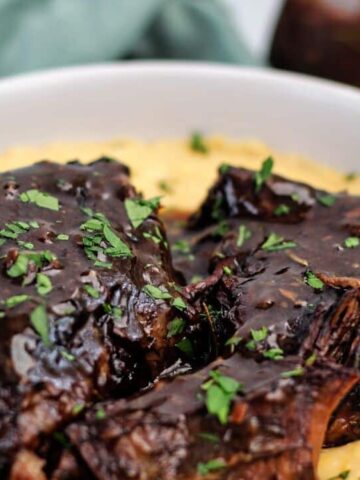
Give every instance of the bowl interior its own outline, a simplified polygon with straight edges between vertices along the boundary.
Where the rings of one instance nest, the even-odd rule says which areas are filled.
[[[198,129],[208,133],[218,133],[238,138],[259,138],[277,150],[301,153],[345,170],[359,168],[360,137],[359,133],[360,115],[360,94],[354,89],[325,81],[274,71],[202,64],[176,63],[155,63],[151,62],[71,68],[39,74],[28,75],[0,81],[0,149],[19,144],[36,144],[52,141],[93,140],[116,137],[138,137],[147,139],[159,137],[176,137],[188,135],[190,131]]]

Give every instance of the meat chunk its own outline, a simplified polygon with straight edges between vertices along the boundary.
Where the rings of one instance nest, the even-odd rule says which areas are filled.
[[[175,230],[169,220],[172,243],[176,245],[179,237],[187,242],[189,253],[196,259],[191,261],[174,248],[174,265],[183,272],[189,283],[185,291],[191,298],[208,298],[212,306],[210,313],[215,326],[218,318],[232,331],[231,350],[235,345],[247,356],[254,356],[259,359],[281,357],[291,354],[300,354],[305,358],[313,354],[343,365],[359,368],[360,348],[360,298],[359,294],[360,264],[358,260],[360,223],[360,199],[342,194],[334,195],[270,174],[259,186],[259,172],[223,166],[222,173],[197,213],[191,217],[186,230]],[[350,426],[346,435],[332,433],[331,437],[339,442],[360,438],[353,423],[360,423],[359,401],[353,402],[341,411],[350,415],[345,423]],[[190,280],[201,275],[194,283]],[[335,421],[332,428],[340,424]]]
[[[339,401],[356,381],[357,376],[340,368],[322,365],[302,368],[296,359],[258,364],[252,360],[246,360],[237,354],[228,360],[219,360],[197,373],[177,378],[170,382],[160,382],[153,391],[131,401],[120,401],[96,407],[82,422],[75,423],[68,427],[67,432],[98,480],[126,479],[161,480],[200,478],[201,474],[209,478],[230,479],[251,479],[310,480],[316,478],[315,467],[329,417]],[[229,411],[224,413],[224,402],[229,406]]]
[[[189,326],[194,318],[192,330],[195,337],[197,332],[196,311],[188,306],[179,289],[177,275],[173,268],[163,225],[156,215],[160,199],[143,200],[129,183],[129,172],[126,167],[109,159],[102,159],[87,166],[75,162],[64,166],[43,162],[26,169],[2,174],[0,178],[1,188],[0,216],[2,224],[0,235],[1,276],[0,309],[2,332],[0,343],[0,466],[5,466],[18,449],[35,449],[42,446],[43,438],[52,434],[55,429],[78,415],[89,402],[106,398],[119,398],[144,388],[163,371],[189,368],[189,361],[175,344],[178,336],[169,337],[169,326],[173,320]]]

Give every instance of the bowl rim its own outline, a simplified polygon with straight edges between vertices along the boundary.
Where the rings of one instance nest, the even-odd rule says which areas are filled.
[[[352,100],[360,103],[360,89],[355,87],[330,80],[294,72],[280,70],[270,67],[259,67],[223,64],[219,63],[201,61],[145,60],[99,63],[54,68],[0,78],[0,95],[11,93],[41,84],[44,88],[49,84],[65,82],[75,79],[79,80],[91,77],[95,80],[100,77],[116,75],[136,75],[143,74],[164,77],[170,74],[175,74],[180,77],[186,77],[199,76],[205,78],[209,76],[230,77],[235,77],[247,80],[251,79],[266,83],[290,84],[294,87],[311,89],[325,94],[341,96],[347,101]]]

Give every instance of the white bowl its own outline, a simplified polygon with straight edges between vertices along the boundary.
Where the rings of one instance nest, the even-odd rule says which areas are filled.
[[[134,136],[144,138],[184,136],[196,128],[208,133],[219,133],[238,138],[259,138],[278,150],[301,153],[345,170],[360,169],[360,93],[355,89],[330,82],[298,75],[267,70],[194,63],[135,62],[70,68],[0,80],[0,150],[12,145],[35,144],[51,141],[84,140]]]

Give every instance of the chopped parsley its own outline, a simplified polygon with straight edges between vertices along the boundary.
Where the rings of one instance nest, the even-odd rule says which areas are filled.
[[[57,198],[45,192],[42,192],[36,189],[31,189],[20,194],[20,200],[25,203],[32,203],[39,207],[55,211],[59,211],[59,202]]]
[[[263,353],[263,356],[268,359],[275,360],[280,360],[284,358],[284,351],[280,348],[271,348]]]
[[[281,373],[281,377],[285,378],[289,378],[301,376],[304,374],[304,368],[300,366],[298,366],[292,370],[283,372]]]
[[[231,276],[233,272],[232,271],[230,267],[226,266],[224,266],[223,269],[223,273],[228,276]]]
[[[126,199],[124,203],[126,212],[129,219],[131,223],[134,228],[138,228],[153,212],[159,208],[160,204],[161,197],[158,196],[148,200],[140,199]]]
[[[336,197],[334,195],[330,194],[323,194],[325,195],[318,196],[317,199],[318,203],[326,207],[330,207],[334,205],[336,201]]]
[[[274,161],[272,157],[268,157],[263,163],[259,171],[255,173],[254,179],[255,185],[255,192],[258,193],[261,189],[264,183],[270,178],[272,171],[274,163]]]
[[[3,301],[3,303],[5,306],[5,307],[10,309],[15,307],[20,304],[26,301],[30,298],[30,296],[25,294],[19,294],[21,295],[17,295],[10,297]]]
[[[172,297],[170,293],[164,288],[160,288],[150,284],[148,284],[143,287],[142,291],[147,294],[147,295],[153,299],[158,300],[162,300],[171,299]]]
[[[47,347],[51,346],[51,342],[49,336],[49,325],[47,313],[44,305],[39,305],[30,313],[30,320],[32,325],[35,330],[39,335],[44,345]]]
[[[312,271],[307,271],[305,275],[305,283],[310,286],[314,289],[317,290],[321,290],[323,289],[325,285],[323,281],[316,276]]]
[[[96,419],[98,420],[102,420],[106,418],[106,413],[104,409],[103,408],[99,408],[98,410],[97,408],[96,415]]]
[[[6,272],[8,276],[12,278],[16,278],[26,274],[27,272],[29,260],[27,256],[24,254],[19,254],[16,260],[10,268]]]
[[[213,235],[216,236],[222,237],[224,236],[230,231],[230,227],[227,221],[225,220],[223,220],[219,222],[213,232]]]
[[[106,302],[103,306],[105,313],[109,314],[110,315],[116,320],[121,318],[123,314],[123,312],[121,308],[116,306],[113,306],[107,303]]]
[[[309,367],[313,366],[316,361],[317,357],[317,355],[314,351],[305,361],[305,365],[308,367]]]
[[[72,411],[73,415],[78,415],[84,410],[85,406],[85,404],[83,403],[77,403],[73,406]]]
[[[344,242],[344,246],[347,248],[355,248],[359,246],[360,244],[360,238],[358,237],[348,237]]]
[[[83,285],[83,288],[87,294],[91,297],[95,299],[98,299],[100,296],[100,292],[95,288],[91,285],[90,284],[87,284]]]
[[[236,346],[241,342],[242,338],[241,336],[237,336],[235,335],[231,337],[225,342],[225,346]]]
[[[198,437],[202,439],[211,443],[219,443],[220,441],[220,439],[218,435],[208,432],[202,432],[198,434]]]
[[[18,246],[25,249],[26,250],[30,250],[34,249],[34,244],[30,242],[26,242],[19,240],[17,242]]]
[[[251,335],[252,339],[247,342],[246,347],[250,350],[254,351],[256,348],[256,344],[263,341],[267,338],[267,337],[269,333],[268,327],[264,326],[257,330],[255,330],[251,329]]]
[[[270,233],[266,241],[262,244],[261,248],[266,251],[273,252],[289,249],[297,247],[296,243],[292,241],[285,241],[283,237],[280,236],[275,233]]]
[[[185,302],[181,297],[178,297],[173,300],[172,305],[174,307],[181,311],[184,311],[187,307],[186,303]]]
[[[67,350],[62,350],[61,353],[62,357],[66,359],[67,361],[71,362],[75,361],[76,357],[72,354],[66,351]]]
[[[279,207],[278,205],[274,211],[274,215],[277,216],[281,216],[288,215],[290,212],[290,208],[288,205],[284,204],[280,204]]]
[[[177,317],[170,321],[167,327],[168,332],[167,337],[169,338],[180,334],[184,331],[185,325],[185,320],[181,318]]]
[[[220,469],[226,468],[226,464],[223,459],[218,458],[220,459],[215,459],[211,460],[206,463],[198,463],[197,468],[198,473],[203,476],[205,476],[212,472],[216,471]]]
[[[228,173],[229,169],[230,171],[231,166],[228,164],[223,163],[223,164],[220,165],[219,170],[220,174],[224,175],[224,174]]]
[[[183,339],[176,343],[175,345],[178,349],[189,357],[193,357],[194,353],[193,346],[189,338],[183,338]]]
[[[213,370],[208,374],[211,378],[203,384],[201,388],[206,392],[205,404],[209,413],[217,417],[221,424],[227,424],[231,403],[236,396],[238,392],[242,391],[243,385],[236,380],[230,377],[222,375],[219,371]]]
[[[69,235],[65,234],[58,234],[56,238],[57,240],[64,241],[69,240],[70,236],[69,238]]]
[[[158,226],[156,226],[153,233],[148,232],[144,232],[143,235],[144,238],[152,240],[155,244],[160,244],[162,241],[166,247],[167,243],[164,238]]]
[[[83,212],[89,216],[90,218],[79,227],[88,234],[83,237],[83,242],[85,253],[89,259],[93,261],[96,267],[111,268],[112,264],[103,260],[104,256],[127,258],[132,256],[132,252],[126,243],[122,241],[112,229],[109,221],[102,213],[95,213],[90,209],[84,208]]]
[[[173,243],[172,249],[173,251],[177,251],[184,255],[187,255],[191,253],[191,248],[189,242],[186,240],[179,240]]]
[[[236,244],[237,248],[241,248],[247,240],[251,238],[252,234],[250,230],[244,225],[240,225],[239,228]]]
[[[170,194],[174,191],[173,190],[169,184],[164,180],[162,180],[158,182],[158,187],[161,191],[165,193]]]
[[[337,475],[330,478],[327,480],[344,480],[348,479],[349,476],[351,472],[351,470],[346,470],[338,474]]]
[[[41,295],[45,296],[46,295],[52,291],[53,287],[51,280],[48,276],[42,273],[38,273],[36,277],[36,286],[38,294]]]
[[[203,136],[200,132],[194,132],[191,137],[190,142],[190,146],[191,150],[192,150],[199,153],[206,154],[210,151],[208,147],[205,143]]]
[[[345,181],[350,182],[351,182],[357,179],[358,177],[359,179],[359,173],[354,172],[350,172],[344,176]]]

